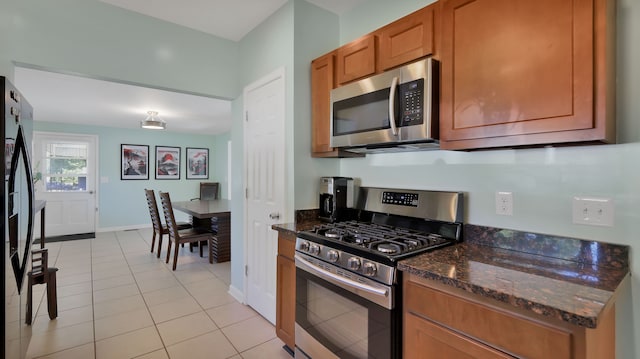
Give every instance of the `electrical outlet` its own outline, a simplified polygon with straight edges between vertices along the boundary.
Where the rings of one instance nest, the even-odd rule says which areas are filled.
[[[600,226],[613,226],[614,212],[614,208],[613,201],[609,198],[576,197],[573,197],[573,223]]]
[[[502,215],[513,216],[513,196],[512,192],[496,192],[496,214]]]

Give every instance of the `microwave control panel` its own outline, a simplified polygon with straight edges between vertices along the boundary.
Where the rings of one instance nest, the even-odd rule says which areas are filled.
[[[406,126],[419,125],[423,123],[424,101],[424,79],[418,79],[410,82],[399,84],[399,92],[401,108],[401,119],[400,126]]]

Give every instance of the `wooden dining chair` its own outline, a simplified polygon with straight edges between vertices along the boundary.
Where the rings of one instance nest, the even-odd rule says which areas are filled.
[[[32,315],[33,286],[39,284],[46,284],[46,289],[47,303],[49,318],[54,319],[58,316],[57,303],[57,294],[56,273],[59,268],[52,267],[48,267],[48,249],[44,248],[43,249],[33,250],[32,253],[32,269],[27,274],[28,281],[27,286],[26,312],[25,321],[26,325],[31,325],[33,314]]]
[[[180,230],[176,223],[170,196],[168,192],[160,192],[160,197],[169,236],[166,263],[169,263],[172,243],[175,243],[173,257],[173,270],[176,270],[178,257],[179,244],[188,243],[199,243],[200,257],[203,257],[203,246],[206,242],[210,247],[214,236],[211,232],[200,232],[193,228]],[[209,249],[209,261],[212,262],[211,253]]]
[[[151,252],[155,251],[154,250],[156,235],[158,235],[158,248],[157,257],[160,258],[163,235],[169,233],[166,225],[162,223],[158,208],[156,199],[154,191],[149,189],[145,189],[145,194],[148,206],[153,228],[153,234],[151,246]],[[185,222],[178,222],[177,225],[179,229],[187,229],[192,227],[191,223]]]
[[[218,199],[219,187],[219,182],[200,182],[199,187],[199,197],[190,199],[193,200],[214,200]]]
[[[200,182],[200,199],[203,200],[213,200],[218,199],[219,186],[219,182]]]
[[[216,200],[220,197],[218,196],[219,190],[219,182],[200,182],[199,187],[199,198],[192,198],[191,201],[198,200]],[[215,234],[213,235],[217,234],[218,229],[217,218],[210,218],[210,222],[209,229]],[[194,223],[193,218],[192,219],[192,223]]]

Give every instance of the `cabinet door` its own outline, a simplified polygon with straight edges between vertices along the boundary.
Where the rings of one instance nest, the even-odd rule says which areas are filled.
[[[571,331],[566,328],[549,325],[537,320],[531,320],[511,312],[487,306],[456,295],[429,288],[417,283],[414,276],[403,276],[403,302],[405,311],[417,314],[456,331],[487,345],[523,358],[540,359],[552,358],[557,359],[572,359],[572,344],[577,340]]]
[[[470,148],[595,140],[602,139],[602,128],[595,132],[594,107],[594,0],[445,0],[442,9],[442,48],[441,138],[444,148]]]
[[[484,345],[417,316],[411,313],[406,312],[404,318],[404,338],[403,357],[406,359],[433,359],[446,358],[469,359],[482,359],[513,358],[513,357]]]
[[[337,51],[337,80],[340,85],[374,74],[376,71],[376,63],[375,58],[376,54],[375,41],[375,35],[370,34],[341,47]]]
[[[434,53],[434,17],[437,7],[435,4],[426,7],[394,22],[384,27],[377,32],[379,39],[379,45],[378,59],[381,70],[386,70],[418,59]]]
[[[276,312],[276,334],[289,348],[293,349],[295,345],[295,265],[294,261],[281,255],[277,255],[277,280],[276,301],[277,305]]]
[[[334,87],[334,55],[330,54],[314,60],[311,65],[311,91],[312,113],[312,153],[318,153],[329,152],[333,150],[330,146],[330,123],[331,119],[330,108],[330,92]]]

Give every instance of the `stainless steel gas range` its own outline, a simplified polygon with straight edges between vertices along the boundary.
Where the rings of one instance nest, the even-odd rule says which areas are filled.
[[[463,194],[458,192],[447,192],[361,187],[358,198],[356,218],[316,226],[312,230],[299,232],[296,242],[296,358],[401,358],[402,334],[401,281],[396,267],[398,260],[459,242],[462,237]]]

